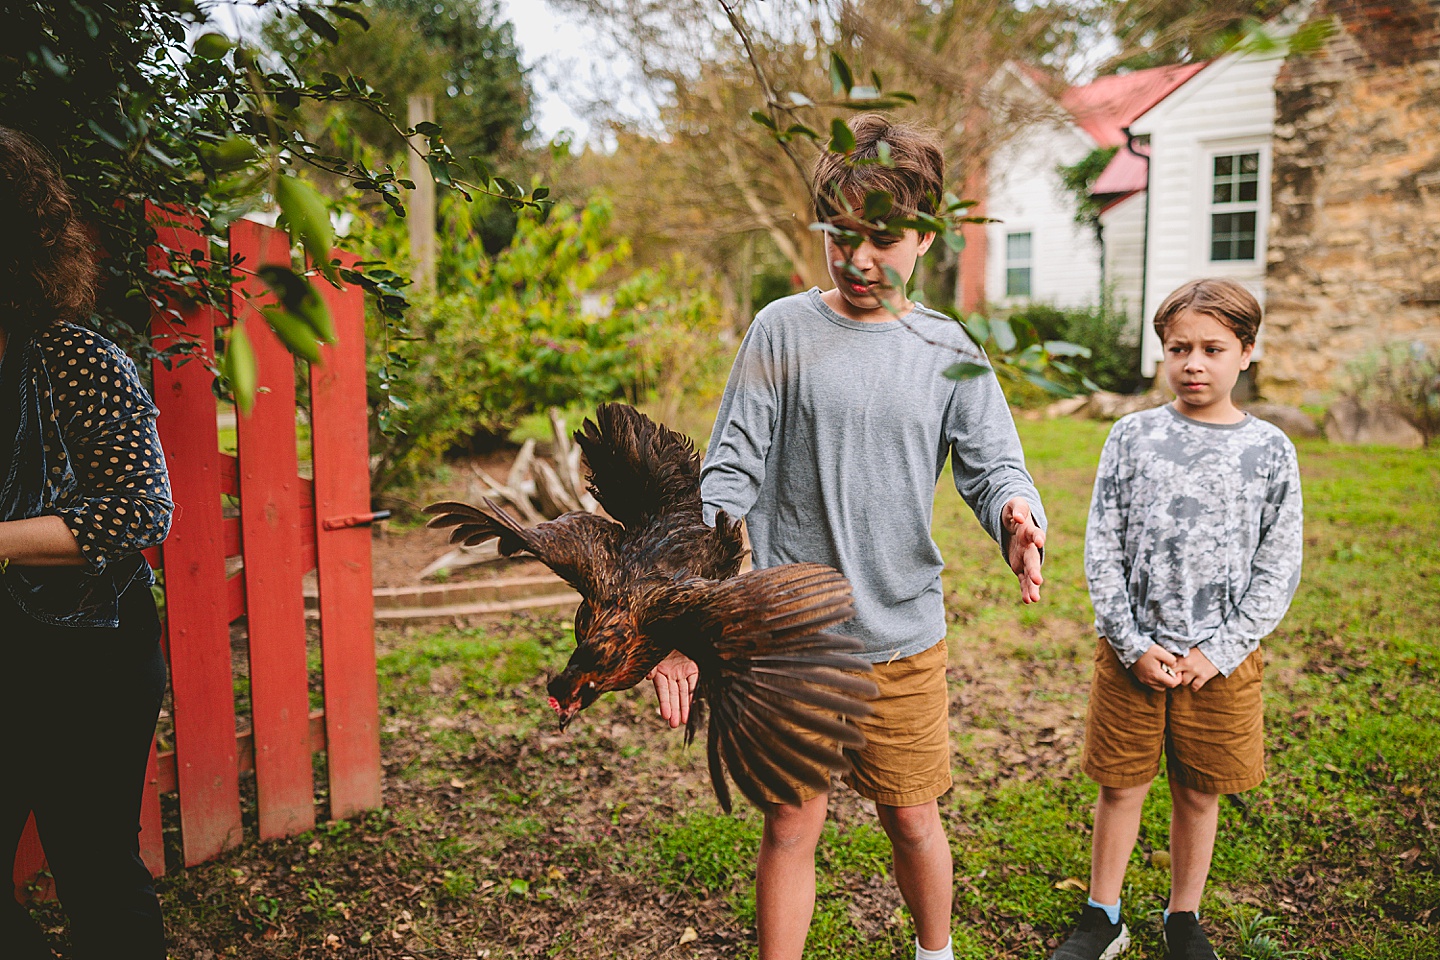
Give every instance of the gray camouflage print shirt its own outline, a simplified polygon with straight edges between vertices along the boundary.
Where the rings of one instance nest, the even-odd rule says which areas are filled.
[[[1301,486],[1295,448],[1277,427],[1251,416],[1236,424],[1209,424],[1187,418],[1168,405],[1127,416],[1116,423],[1102,450],[1087,529],[1084,561],[1098,632],[1109,640],[1121,662],[1129,668],[1154,642],[1178,656],[1197,646],[1224,676],[1229,676],[1279,623],[1291,601],[1300,579],[1303,543]]]

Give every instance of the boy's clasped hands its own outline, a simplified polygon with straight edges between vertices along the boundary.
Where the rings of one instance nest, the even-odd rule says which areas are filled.
[[[1159,645],[1152,643],[1148,650],[1132,665],[1131,670],[1137,680],[1146,686],[1161,691],[1186,685],[1197,691],[1218,674],[1218,669],[1199,648],[1192,648],[1185,656],[1178,656]]]

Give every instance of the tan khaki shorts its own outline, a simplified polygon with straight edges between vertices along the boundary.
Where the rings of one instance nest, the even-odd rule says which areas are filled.
[[[943,639],[930,649],[901,660],[875,664],[869,676],[879,687],[873,715],[852,721],[866,737],[867,744],[859,750],[844,750],[853,768],[841,778],[862,796],[888,806],[913,806],[936,799],[951,787],[950,756],[946,670],[948,647]],[[809,799],[821,792],[809,786],[796,783],[802,799]]]
[[[1099,639],[1088,712],[1082,767],[1086,774],[1104,787],[1123,788],[1149,783],[1158,774],[1161,752],[1167,757],[1168,776],[1183,785],[1205,793],[1236,793],[1255,787],[1265,779],[1262,686],[1263,658],[1257,649],[1228,678],[1217,674],[1198,691],[1185,686],[1161,692],[1142,685],[1121,663],[1106,639]]]

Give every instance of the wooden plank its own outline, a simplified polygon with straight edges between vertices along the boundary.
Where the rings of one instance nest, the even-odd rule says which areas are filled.
[[[321,361],[310,369],[315,532],[327,740],[327,761],[331,818],[342,819],[381,805],[381,774],[372,586],[371,537],[369,525],[325,530],[324,520],[370,512],[368,428],[363,290],[356,285],[342,289],[320,285],[336,326],[337,342],[323,347]]]
[[[166,454],[174,500],[178,505],[165,546],[167,617],[176,748],[180,759],[177,773],[185,864],[199,864],[238,844],[242,838],[238,777],[234,738],[235,722],[228,621],[224,600],[225,560],[223,549],[218,438],[209,364],[213,359],[213,330],[217,312],[207,306],[186,310],[180,327],[157,315],[151,328],[157,351],[179,342],[196,343],[197,357],[168,369],[158,361],[153,368],[154,398],[161,412],[157,425]],[[194,229],[162,225],[157,229],[160,244],[173,250],[209,250]],[[165,266],[165,253],[152,249],[152,265]]]
[[[315,529],[313,504],[303,504],[299,506],[301,527],[298,532],[302,548],[306,561],[305,571],[315,568]],[[224,519],[224,537],[226,556],[231,557],[241,556],[243,541],[243,523],[237,516]]]
[[[262,840],[294,835],[314,826],[314,783],[309,746],[305,627],[302,582],[304,564],[299,540],[300,494],[296,445],[294,360],[256,308],[270,299],[267,286],[248,273],[265,264],[290,264],[289,239],[282,231],[242,219],[231,227],[231,249],[243,259],[232,292],[232,314],[237,325],[243,322],[255,351],[259,387],[252,412],[237,419],[237,435],[241,524],[245,551],[244,576],[249,641],[252,715],[255,744],[259,834]]]

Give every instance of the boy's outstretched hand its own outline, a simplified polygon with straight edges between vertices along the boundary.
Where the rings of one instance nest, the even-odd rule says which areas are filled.
[[[698,668],[695,662],[677,650],[673,651],[646,676],[652,680],[657,696],[661,716],[672,729],[688,722],[692,697],[698,677]]]
[[[1147,650],[1130,668],[1136,679],[1147,687],[1161,691],[1179,686],[1186,678],[1182,676],[1180,665],[1182,661],[1169,651],[1157,644],[1153,643]]]
[[[1040,586],[1044,582],[1041,572],[1043,547],[1045,543],[1045,535],[1035,522],[1029,505],[1022,497],[1008,500],[1002,509],[1001,523],[1010,535],[1007,559],[1020,584],[1023,602],[1027,604],[1038,602],[1040,598]]]

